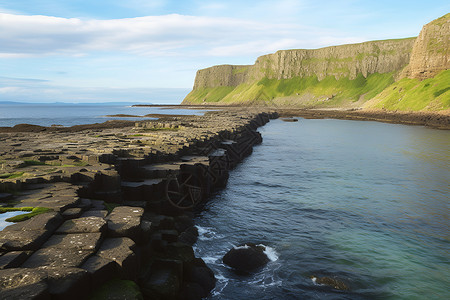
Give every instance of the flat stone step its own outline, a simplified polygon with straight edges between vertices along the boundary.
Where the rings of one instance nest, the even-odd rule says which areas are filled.
[[[206,156],[183,156],[182,158],[181,156],[181,161],[186,164],[192,164],[201,163],[206,165],[209,164],[209,158]]]
[[[151,186],[159,184],[164,180],[166,179],[164,178],[154,178],[152,179],[148,179],[141,181],[136,182],[130,181],[123,181],[121,184],[122,188],[138,188],[144,186]]]

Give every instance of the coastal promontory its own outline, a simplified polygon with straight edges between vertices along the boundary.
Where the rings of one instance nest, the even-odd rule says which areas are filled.
[[[259,57],[253,65],[225,65],[215,66],[197,71],[193,89],[184,99],[183,104],[257,105],[277,107],[359,109],[375,109],[413,111],[439,111],[448,110],[450,103],[450,75],[449,71],[450,63],[450,14],[447,14],[425,25],[417,38],[394,39],[328,47],[311,50],[302,49],[284,50]]]

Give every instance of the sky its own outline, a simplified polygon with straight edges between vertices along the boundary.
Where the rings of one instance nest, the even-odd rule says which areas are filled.
[[[311,49],[335,45],[376,40],[417,36],[423,25],[449,12],[450,4],[448,0],[412,1],[308,0],[230,0],[224,1],[188,0],[184,1],[166,0],[0,0],[0,101],[39,102],[70,102],[74,103],[93,102],[179,103],[192,88],[197,70],[215,65],[226,64],[253,64],[258,56],[284,49]]]

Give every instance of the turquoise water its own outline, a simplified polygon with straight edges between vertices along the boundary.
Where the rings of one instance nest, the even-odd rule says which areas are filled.
[[[214,197],[196,219],[201,235],[195,249],[197,254],[205,259],[216,275],[218,282],[211,299],[450,299],[449,211],[450,157],[450,132],[414,126],[340,120],[301,120],[295,124],[275,120],[260,129],[264,140],[262,145],[255,147],[252,155],[231,172],[227,188]],[[250,276],[238,276],[222,264],[221,259],[230,248],[245,242],[261,243],[269,247],[277,256],[262,270]],[[336,277],[350,285],[350,291],[339,291],[311,282],[310,275]]]
[[[105,117],[108,115],[123,114],[139,116],[143,116],[149,114],[164,114],[201,115],[206,111],[202,110],[180,109],[168,109],[164,107],[132,107],[130,102],[130,105],[120,104],[60,104],[0,104],[0,127],[8,127],[23,123],[45,126],[58,125],[69,126],[87,124],[101,123],[110,120],[143,120],[143,118],[133,118]],[[145,118],[149,120],[155,118]]]

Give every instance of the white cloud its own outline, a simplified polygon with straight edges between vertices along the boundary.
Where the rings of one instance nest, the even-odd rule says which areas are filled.
[[[262,54],[262,51],[272,51],[289,47],[297,47],[305,43],[305,36],[311,37],[314,32],[306,31],[300,25],[267,23],[229,18],[218,18],[180,15],[176,14],[157,16],[104,20],[54,17],[38,15],[31,16],[8,14],[0,14],[0,57],[40,56],[49,55],[64,55],[77,56],[94,51],[123,52],[138,55],[221,55]]]
[[[3,94],[15,92],[19,91],[21,89],[18,87],[14,87],[14,86],[12,87],[0,87],[0,94]]]

